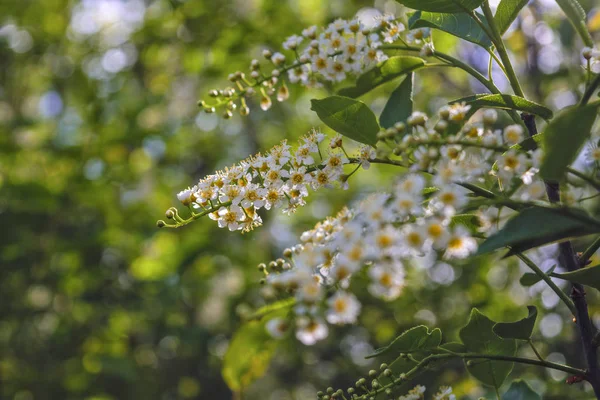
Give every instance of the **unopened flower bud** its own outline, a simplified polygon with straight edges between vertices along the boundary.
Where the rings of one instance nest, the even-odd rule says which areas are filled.
[[[208,108],[204,108],[204,112],[208,114],[215,113],[216,111],[217,110],[213,107],[206,107]]]
[[[589,47],[584,47],[582,50],[582,57],[587,60],[590,60],[593,56],[593,49]]]
[[[277,100],[280,102],[282,102],[288,99],[289,97],[289,91],[284,82],[279,88],[277,92]]]
[[[173,219],[175,218],[175,214],[172,209],[168,209],[165,214],[166,218],[169,219]]]
[[[228,119],[232,118],[233,114],[232,114],[231,110],[225,110],[222,115],[224,119]]]
[[[486,109],[483,114],[483,120],[484,124],[488,125],[492,125],[497,122],[498,115],[497,111],[493,109]]]
[[[248,107],[244,105],[245,106],[240,107],[239,113],[241,114],[239,115],[245,116],[249,115],[249,111],[250,111]]]
[[[448,126],[448,122],[445,120],[439,120],[436,124],[434,128],[436,132],[440,133],[440,134],[445,132],[447,130]]]
[[[216,90],[210,90],[209,92],[209,96],[212,97],[217,97],[219,96],[219,92]]]
[[[286,248],[283,252],[283,255],[287,258],[293,257],[292,256],[293,252],[292,251],[290,248]]]
[[[273,54],[270,50],[266,49],[262,52],[263,57],[265,57],[265,58],[270,60]]]
[[[261,109],[264,111],[266,111],[271,108],[272,104],[270,97],[266,96],[264,96],[261,98],[260,105]]]
[[[158,220],[156,224],[158,228],[162,228],[166,226],[166,225],[165,221],[161,220]]]

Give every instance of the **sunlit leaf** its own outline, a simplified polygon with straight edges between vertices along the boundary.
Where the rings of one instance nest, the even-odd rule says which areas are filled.
[[[335,131],[356,141],[374,146],[377,142],[377,134],[380,129],[379,125],[375,116],[368,106],[361,102],[351,98],[340,96],[332,96],[321,100],[315,99],[311,100],[311,109],[316,112],[320,119],[328,126]]]
[[[593,47],[594,43],[592,37],[587,29],[586,22],[586,12],[577,0],[556,0],[556,2],[560,7],[563,11],[583,41],[586,46]]]
[[[519,111],[537,115],[545,119],[550,119],[553,117],[553,113],[550,109],[531,101],[518,96],[503,94],[478,94],[454,100],[452,103],[461,103],[463,102],[477,110],[483,108],[493,108]]]
[[[498,6],[496,12],[494,16],[494,20],[498,29],[503,35],[508,29],[512,23],[517,17],[522,8],[528,4],[529,0],[502,0]]]
[[[410,8],[417,10],[445,13],[454,13],[473,10],[480,6],[483,2],[483,0],[395,0]]]
[[[409,29],[414,29],[427,27],[441,30],[463,39],[474,43],[480,45],[485,48],[489,48],[492,44],[491,41],[487,35],[474,19],[464,12],[460,13],[439,13],[423,11],[418,11],[411,16],[409,20]],[[480,20],[485,21],[484,16],[479,14]]]

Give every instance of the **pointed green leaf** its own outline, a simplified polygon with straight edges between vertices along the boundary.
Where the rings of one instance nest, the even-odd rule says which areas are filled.
[[[534,306],[528,306],[528,316],[516,322],[505,323],[501,322],[494,325],[493,330],[499,337],[506,339],[512,339],[529,340],[531,337],[537,316],[537,308]]]
[[[410,29],[425,28],[423,27],[438,29],[446,32],[463,39],[479,45],[485,48],[489,48],[492,44],[488,36],[472,17],[463,12],[450,14],[446,13],[439,13],[423,11],[418,11],[411,16],[408,23]],[[484,15],[479,14],[480,19],[487,25]]]
[[[223,361],[222,375],[224,380],[232,391],[239,391],[249,385],[254,381],[264,375],[268,367],[278,345],[279,341],[273,340],[266,331],[265,326],[265,321],[252,321],[242,326],[235,334],[228,348]]]
[[[526,6],[529,0],[502,0],[499,5],[494,16],[494,20],[498,29],[503,35],[508,29],[512,23],[517,17],[522,8]]]
[[[536,393],[525,381],[521,380],[516,380],[512,382],[510,387],[506,393],[502,396],[502,400],[542,400],[541,396]]]
[[[399,86],[392,93],[383,110],[380,117],[380,125],[384,128],[389,128],[398,122],[404,122],[409,118],[413,111],[413,81],[414,73],[409,73]]]
[[[553,113],[550,109],[531,101],[518,96],[502,94],[477,94],[452,101],[451,103],[465,103],[477,110],[483,108],[493,108],[518,111],[527,113],[537,115],[545,119],[550,119],[553,117]]]
[[[470,316],[468,324],[460,330],[459,335],[461,340],[469,352],[481,354],[494,355],[514,356],[517,350],[516,341],[511,339],[503,339],[497,336],[493,331],[494,322],[481,313],[477,309],[473,309]],[[500,387],[512,369],[514,363],[503,361],[495,361],[483,359],[473,359],[466,362],[468,371],[476,378],[486,385]]]
[[[592,38],[587,28],[586,23],[586,12],[577,0],[556,0],[557,3],[563,11],[575,29],[582,39],[585,45],[589,47],[593,47],[594,43]]]
[[[544,147],[544,158],[540,170],[542,177],[549,180],[558,180],[562,179],[566,169],[575,159],[579,151],[585,142],[590,136],[591,130],[597,115],[597,110],[600,103],[594,103],[581,107],[574,106],[566,109],[550,122],[544,133],[543,141]]]
[[[454,13],[474,10],[482,4],[484,0],[395,0],[398,2],[412,9],[425,11],[445,13]]]
[[[522,286],[529,287],[534,285],[541,281],[541,279],[538,275],[534,273],[529,272],[524,274],[523,275],[520,279],[520,282]],[[552,276],[553,272],[556,267],[556,264],[546,271],[546,275],[551,276]]]
[[[555,277],[569,281],[573,283],[577,283],[591,287],[600,290],[600,265],[594,266],[581,268],[576,271],[564,273],[556,273],[552,275]]]
[[[321,120],[332,129],[341,134],[359,142],[375,146],[377,142],[377,134],[380,128],[375,116],[368,106],[361,102],[351,98],[340,96],[332,96],[321,100],[311,99],[311,110],[315,111]]]
[[[395,354],[404,353],[411,353],[421,351],[425,351],[433,349],[440,345],[442,336],[440,329],[434,329],[430,332],[426,326],[421,325],[412,328],[404,332],[387,346],[376,350],[374,353],[365,358],[373,358],[391,352]]]
[[[439,347],[455,353],[466,353],[467,349],[465,345],[461,343],[457,342],[450,342],[439,346]]]
[[[558,241],[600,232],[600,221],[593,220],[584,210],[564,208],[532,207],[523,210],[509,220],[501,230],[490,236],[479,246],[478,254],[487,253],[505,247],[511,247],[511,254]]]
[[[341,89],[338,94],[342,96],[356,98],[368,92],[381,84],[388,82],[400,76],[407,74],[425,66],[425,61],[421,58],[410,56],[395,56],[388,59],[377,64],[377,66],[361,75],[357,80],[355,86]]]

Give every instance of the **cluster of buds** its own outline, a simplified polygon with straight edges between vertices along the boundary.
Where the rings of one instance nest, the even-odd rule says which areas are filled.
[[[396,376],[386,363],[380,365],[380,371],[372,370],[369,371],[369,379],[361,378],[355,382],[355,386],[347,389],[348,399],[358,399],[363,400],[374,399],[378,393],[383,392],[388,399],[407,400],[425,400],[425,394],[426,390],[425,386],[418,385],[411,389],[405,394],[395,398],[394,394],[406,380],[405,375]],[[341,400],[346,398],[342,389],[335,390],[331,386],[324,391],[317,392],[317,400]],[[453,389],[448,386],[442,386],[431,398],[431,400],[456,400],[456,396],[452,393]]]

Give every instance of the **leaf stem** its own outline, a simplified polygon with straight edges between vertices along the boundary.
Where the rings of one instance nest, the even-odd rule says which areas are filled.
[[[579,178],[592,186],[596,189],[600,191],[600,182],[595,179],[594,178],[587,175],[582,172],[575,169],[571,167],[567,167],[567,172]]]
[[[587,88],[582,98],[579,103],[579,107],[585,106],[589,101],[593,95],[596,89],[597,90],[599,86],[600,88],[600,75],[599,73]]]
[[[542,357],[534,345],[532,340],[530,339],[529,338],[528,342],[533,351],[540,361],[545,362],[544,358]]]
[[[573,316],[577,316],[577,311],[572,301],[552,280],[549,276],[545,273],[530,259],[521,252],[514,253],[520,259],[539,277],[554,291],[565,304],[569,309]]]

